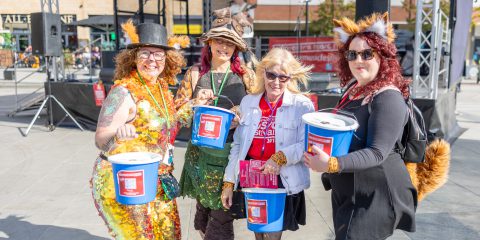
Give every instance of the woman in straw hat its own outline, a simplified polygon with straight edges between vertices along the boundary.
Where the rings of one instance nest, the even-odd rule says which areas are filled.
[[[103,104],[100,114],[95,138],[96,146],[102,151],[95,163],[93,174],[91,181],[93,195],[96,207],[109,228],[111,235],[117,239],[181,239],[180,224],[175,197],[179,194],[178,185],[171,174],[173,170],[172,156],[174,139],[179,125],[188,125],[192,115],[192,102],[187,102],[176,111],[173,102],[173,96],[167,86],[176,82],[176,76],[185,64],[183,57],[173,48],[167,45],[167,41],[165,28],[159,24],[149,23],[141,24],[135,27],[130,20],[122,26],[132,43],[116,57],[115,83]],[[156,153],[163,157],[159,168],[159,179],[157,193],[155,199],[148,203],[140,205],[124,205],[116,202],[111,163],[106,160],[108,156],[127,152],[149,152]],[[207,101],[199,99],[199,103]]]
[[[346,92],[336,108],[353,113],[359,123],[347,155],[336,157],[331,157],[321,149],[313,146],[314,155],[305,152],[306,163],[313,170],[323,172],[322,179],[325,189],[331,189],[333,216],[336,239],[385,239],[393,234],[395,228],[410,232],[415,231],[415,212],[418,202],[427,192],[444,183],[448,166],[448,143],[438,141],[427,147],[425,164],[404,163],[397,144],[402,138],[404,127],[408,118],[407,106],[405,101],[409,96],[409,81],[401,76],[401,68],[396,57],[395,37],[392,26],[388,19],[388,14],[374,14],[356,23],[349,19],[334,20],[339,61],[339,75],[342,86],[348,86]],[[425,165],[429,170],[425,171]]]
[[[201,56],[201,67],[193,66],[187,71],[184,79],[177,93],[176,100],[177,107],[194,97],[211,98],[213,104],[219,107],[229,109],[237,113],[238,106],[243,97],[249,93],[254,79],[254,72],[242,65],[237,53],[247,50],[247,45],[241,37],[245,28],[251,25],[241,13],[232,17],[228,8],[213,11],[215,19],[210,30],[201,37],[205,44]],[[237,115],[228,135],[224,149],[219,150],[194,146],[189,142],[185,156],[185,162],[180,181],[182,196],[188,196],[196,199],[197,203],[194,223],[195,227],[205,239],[233,239],[233,215],[228,211],[224,210],[220,199],[224,169],[228,162],[228,156],[235,126],[238,122]],[[226,96],[229,100],[216,97],[220,95]]]

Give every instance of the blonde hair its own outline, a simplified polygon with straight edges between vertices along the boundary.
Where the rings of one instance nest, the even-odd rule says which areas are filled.
[[[291,77],[287,84],[287,88],[290,92],[295,93],[301,93],[299,83],[301,83],[306,87],[308,86],[308,82],[310,71],[314,66],[305,66],[297,59],[288,50],[280,48],[273,48],[266,54],[256,67],[256,78],[255,85],[253,89],[252,94],[259,94],[265,92],[265,70],[273,67],[279,65],[281,70]]]

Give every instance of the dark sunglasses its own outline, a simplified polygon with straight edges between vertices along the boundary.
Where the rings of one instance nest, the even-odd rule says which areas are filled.
[[[370,49],[365,49],[365,50],[358,52],[354,50],[349,50],[345,52],[345,57],[347,60],[348,61],[354,61],[357,59],[357,55],[360,55],[363,60],[369,60],[373,59],[375,51],[376,50]]]
[[[265,74],[266,78],[270,81],[274,81],[278,78],[281,83],[285,83],[287,81],[292,77],[284,75],[280,74],[272,73],[274,72],[265,71]]]

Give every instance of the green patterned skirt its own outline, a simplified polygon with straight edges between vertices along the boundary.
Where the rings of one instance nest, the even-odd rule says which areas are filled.
[[[193,145],[189,141],[185,156],[185,161],[180,181],[181,196],[186,196],[197,199],[204,207],[216,210],[223,208],[221,201],[221,196],[224,172],[228,162],[228,156],[230,152],[231,143],[226,143],[223,150],[200,147]]]

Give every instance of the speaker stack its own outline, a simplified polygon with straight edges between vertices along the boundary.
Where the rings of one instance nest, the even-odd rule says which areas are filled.
[[[46,56],[61,56],[62,52],[61,33],[61,22],[60,15],[42,12],[36,13],[31,13],[31,40],[32,45],[33,53]]]
[[[390,0],[356,0],[356,12],[355,19],[358,20],[370,15],[373,13],[379,13],[390,12]]]

